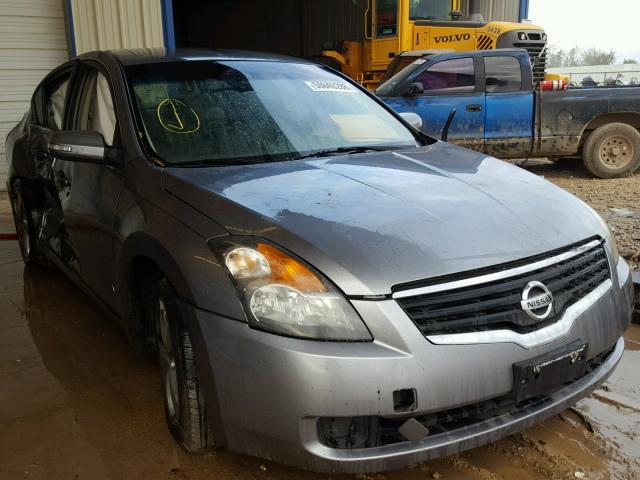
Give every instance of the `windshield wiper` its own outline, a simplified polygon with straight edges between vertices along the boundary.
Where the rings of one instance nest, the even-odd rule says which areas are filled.
[[[397,147],[383,146],[346,146],[344,147],[339,147],[334,149],[330,149],[320,150],[309,154],[303,155],[298,157],[298,159],[310,158],[325,157],[346,154],[353,154],[370,152],[375,151],[385,151],[393,149]]]
[[[270,154],[266,153],[254,157],[223,159],[203,159],[172,163],[168,166],[175,167],[200,167],[244,165],[295,160],[307,158],[322,157],[345,154],[365,153],[371,151],[384,151],[400,147],[384,146],[349,146],[347,147],[340,147],[333,149],[320,150],[304,155],[296,155],[294,152],[282,154]]]
[[[168,166],[175,167],[194,167],[217,166],[227,166],[232,164],[228,160],[210,159],[199,159],[201,160],[185,161],[181,162],[169,163]]]
[[[173,167],[198,167],[221,166],[232,166],[256,164],[290,160],[296,160],[300,157],[289,154],[285,155],[275,154],[264,154],[252,157],[247,157],[212,159],[202,159],[190,161],[178,162],[169,165]]]

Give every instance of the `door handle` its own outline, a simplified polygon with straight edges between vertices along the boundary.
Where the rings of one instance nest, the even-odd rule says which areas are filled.
[[[478,104],[470,104],[466,105],[466,110],[469,112],[478,112],[482,111],[482,105]]]

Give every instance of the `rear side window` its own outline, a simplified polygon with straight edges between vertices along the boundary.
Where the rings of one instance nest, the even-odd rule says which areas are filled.
[[[486,81],[486,89],[487,93],[496,93],[520,91],[522,87],[522,77],[520,63],[517,58],[508,56],[501,57],[499,56],[484,57]]]
[[[433,65],[423,72],[419,74],[415,81],[421,83],[426,93],[444,92],[449,93],[469,93],[475,91],[475,76],[474,63],[472,58],[460,58],[456,59],[446,60]]]

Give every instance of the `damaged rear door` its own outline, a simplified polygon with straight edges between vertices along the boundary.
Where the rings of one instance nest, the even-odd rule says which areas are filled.
[[[62,211],[66,242],[71,251],[63,260],[80,278],[92,290],[111,307],[115,308],[115,297],[113,289],[113,219],[118,197],[123,185],[123,173],[120,167],[102,163],[95,163],[55,158],[53,165],[53,173]],[[107,147],[123,148],[115,111],[112,91],[106,71],[92,62],[82,62],[69,109],[69,114],[66,124],[66,130],[99,132],[102,136]]]

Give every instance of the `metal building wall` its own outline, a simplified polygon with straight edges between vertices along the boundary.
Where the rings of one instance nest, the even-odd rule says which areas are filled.
[[[178,46],[221,48],[240,48],[254,50],[275,51],[286,54],[304,56],[315,56],[321,53],[327,43],[335,43],[340,40],[357,40],[363,36],[366,0],[279,0],[211,0],[205,1],[181,0],[174,2],[174,16],[176,23],[176,42]]]
[[[71,0],[76,53],[80,54],[87,51],[126,48],[143,48],[164,47],[164,41],[162,6],[162,0]]]
[[[477,0],[480,4],[481,11],[486,21],[494,21],[517,22],[519,21],[520,0]]]
[[[63,8],[61,0],[0,0],[0,190],[4,190],[7,165],[5,161],[5,137],[27,111],[33,91],[43,77],[52,69],[68,59]]]
[[[481,12],[485,21],[494,21],[519,22],[520,10],[522,0],[475,0],[479,2]],[[469,0],[462,0],[461,9],[465,17],[469,12]]]
[[[364,37],[366,2],[361,0],[355,2],[351,0],[347,1],[343,0],[301,0],[301,22],[303,26],[302,35],[303,46],[302,55],[307,56],[315,56],[320,55],[325,45],[333,43],[337,40],[357,40]]]

